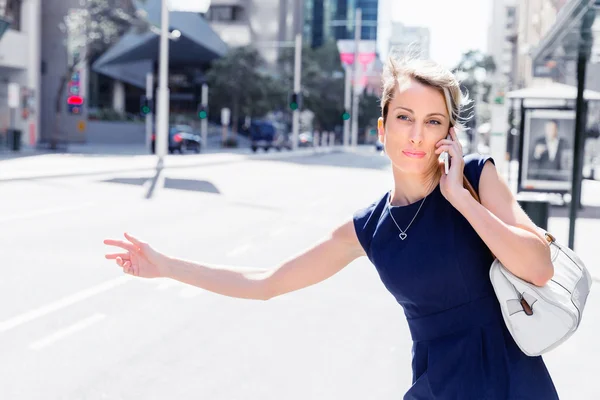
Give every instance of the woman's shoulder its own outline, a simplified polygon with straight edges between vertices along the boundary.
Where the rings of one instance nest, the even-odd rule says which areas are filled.
[[[488,160],[495,165],[495,161],[492,157],[488,155],[484,155],[477,153],[472,153],[463,156],[464,162],[464,174],[476,191],[478,192],[479,183],[482,172],[485,165]]]
[[[371,239],[376,228],[387,203],[388,192],[386,192],[369,205],[356,211],[353,216],[354,227],[359,241],[366,252],[370,245],[370,237]]]

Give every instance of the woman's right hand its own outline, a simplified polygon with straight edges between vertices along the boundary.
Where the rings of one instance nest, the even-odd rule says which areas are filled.
[[[122,268],[124,273],[143,278],[151,278],[164,277],[165,273],[166,257],[161,253],[155,250],[147,243],[137,239],[126,233],[124,235],[127,241],[110,239],[104,240],[104,244],[117,247],[126,251],[124,252],[106,254],[105,259],[114,259],[118,265]]]

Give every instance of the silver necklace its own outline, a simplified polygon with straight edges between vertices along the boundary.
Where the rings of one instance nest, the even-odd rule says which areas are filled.
[[[406,233],[412,224],[419,212],[424,203],[427,196],[424,197],[417,211],[409,224],[406,228],[405,230],[402,230],[396,221],[392,214],[391,209],[391,194],[390,197],[388,201],[388,212],[394,223],[400,231],[399,238],[404,241],[407,237],[407,233]]]

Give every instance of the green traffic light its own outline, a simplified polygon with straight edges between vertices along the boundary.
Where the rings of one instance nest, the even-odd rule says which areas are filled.
[[[205,111],[200,111],[199,114],[199,118],[202,119],[206,119],[207,117],[207,112]]]
[[[144,106],[143,108],[142,106],[142,111],[144,114],[148,114],[150,112],[150,108],[148,106]]]
[[[293,101],[290,105],[290,108],[295,111],[296,110],[298,109],[298,104],[294,102]]]
[[[342,118],[345,122],[346,121],[350,119],[350,114],[346,112],[342,114]]]

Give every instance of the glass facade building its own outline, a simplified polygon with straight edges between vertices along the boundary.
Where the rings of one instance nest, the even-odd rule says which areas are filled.
[[[354,39],[354,28],[355,12],[356,8],[362,8],[362,19],[361,38],[364,40],[377,40],[378,4],[379,0],[306,0],[304,12],[305,17],[304,32],[305,39],[314,48],[319,47],[324,43],[331,40],[348,39]]]

